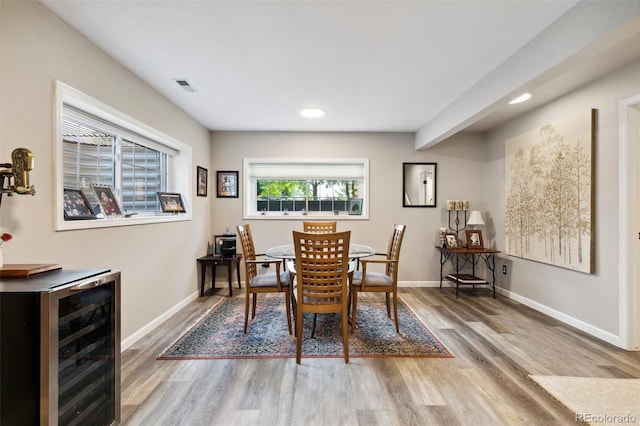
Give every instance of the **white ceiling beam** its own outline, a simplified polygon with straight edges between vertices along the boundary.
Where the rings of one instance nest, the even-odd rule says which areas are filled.
[[[617,28],[634,19],[640,17],[640,0],[614,1],[584,0],[580,2],[479,82],[422,126],[415,134],[415,150],[421,150],[430,147],[463,130],[479,120],[504,107],[507,101],[525,87],[543,84],[566,70],[565,61],[576,56],[605,37]]]

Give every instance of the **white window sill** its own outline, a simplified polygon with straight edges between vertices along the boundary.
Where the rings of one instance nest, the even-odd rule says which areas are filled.
[[[191,214],[168,215],[140,216],[138,217],[134,216],[126,218],[124,217],[100,219],[88,220],[78,220],[64,221],[57,223],[56,231],[62,231],[84,229],[88,229],[125,226],[151,224],[169,222],[188,221],[192,220]]]
[[[349,215],[347,212],[336,215],[332,212],[308,214],[304,215],[299,213],[291,212],[285,215],[284,213],[279,212],[277,213],[270,213],[251,215],[244,215],[242,219],[249,220],[307,220],[311,221],[316,220],[368,220],[369,218],[367,214],[359,215]]]

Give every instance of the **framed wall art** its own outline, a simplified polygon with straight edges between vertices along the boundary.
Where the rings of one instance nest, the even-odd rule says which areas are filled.
[[[217,171],[217,198],[239,198],[238,189],[238,171]]]
[[[91,184],[92,187],[95,193],[101,208],[104,217],[118,217],[122,216],[122,212],[113,193],[111,186],[103,185]]]
[[[162,212],[167,213],[182,213],[186,212],[182,198],[180,193],[157,192]]]
[[[97,219],[92,208],[83,191],[79,189],[64,188],[63,197],[64,220],[72,220]]]
[[[505,140],[505,254],[553,265],[586,273],[593,273],[593,225],[594,175],[593,168],[597,111],[586,109],[579,113],[545,124],[524,134]]]
[[[208,169],[198,166],[197,167],[197,175],[196,179],[197,185],[197,196],[207,197],[208,187]]]

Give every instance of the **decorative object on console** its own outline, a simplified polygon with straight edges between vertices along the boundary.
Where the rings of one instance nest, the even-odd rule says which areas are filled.
[[[471,230],[467,229],[465,232],[466,234],[467,248],[484,248],[483,244],[482,231],[475,229]]]
[[[480,226],[485,225],[480,211],[471,211],[469,218],[467,221],[467,225],[474,226]]]
[[[536,129],[505,141],[505,254],[587,273],[593,273],[593,217],[596,110],[591,108],[566,119],[543,125]]]
[[[0,169],[0,202],[1,204],[2,195],[6,193],[11,197],[14,193],[21,194],[26,194],[35,195],[35,187],[29,184],[29,171],[33,170],[34,166],[34,157],[31,151],[25,148],[15,148],[11,155],[12,159],[12,163],[0,163],[0,167],[4,167],[6,169]]]
[[[181,194],[177,193],[158,192],[157,194],[161,205],[162,212],[167,213],[174,213],[174,214],[186,212],[182,199]]]
[[[470,205],[468,200],[447,200],[448,220],[448,226],[450,230],[455,232],[457,237],[458,233],[466,228],[467,216],[467,212],[469,209]],[[464,219],[461,227],[460,212],[464,212]]]
[[[450,249],[454,249],[459,248],[457,236],[457,234],[449,233],[448,232],[445,236],[445,242],[446,248]]]

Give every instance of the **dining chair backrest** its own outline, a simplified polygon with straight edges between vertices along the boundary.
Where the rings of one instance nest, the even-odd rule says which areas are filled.
[[[333,233],[337,232],[337,222],[334,221],[328,222],[329,221],[315,222],[304,221],[303,224],[303,231],[309,233]]]
[[[253,239],[250,227],[247,223],[244,225],[238,225],[237,229],[242,246],[244,259],[251,261],[256,259],[256,254],[254,246]],[[249,280],[253,277],[255,277],[258,273],[257,267],[255,263],[245,262],[246,270],[247,280]]]
[[[397,261],[393,263],[388,263],[386,267],[386,276],[397,278],[397,271],[399,262],[400,251],[403,239],[404,233],[406,229],[406,225],[395,225],[394,230],[391,236],[387,252],[387,259]]]
[[[297,285],[295,302],[296,330],[297,341],[296,360],[300,364],[304,312],[317,314],[332,313],[342,313],[343,347],[345,362],[349,361],[348,352],[348,274],[350,231],[335,233],[306,233],[293,231],[293,235],[296,259],[296,275]]]

